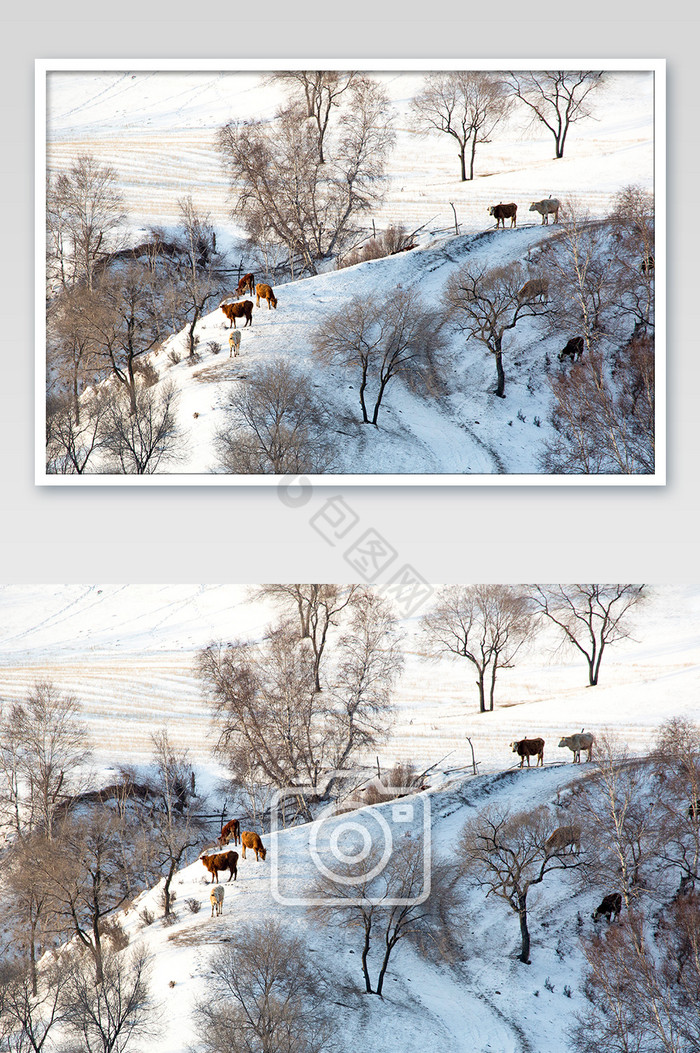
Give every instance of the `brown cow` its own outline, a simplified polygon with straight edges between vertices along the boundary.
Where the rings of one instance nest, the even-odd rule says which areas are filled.
[[[250,300],[245,300],[241,303],[237,303],[221,302],[220,307],[225,315],[231,322],[231,327],[236,328],[236,318],[246,317],[245,326],[252,325],[252,318],[253,302]]]
[[[575,824],[569,824],[555,829],[546,842],[546,850],[549,855],[557,855],[565,849],[570,847],[571,851],[577,854],[580,850],[581,832],[580,826]]]
[[[268,304],[268,310],[272,307],[276,309],[277,305],[277,300],[271,287],[266,284],[262,283],[255,286],[256,298],[256,306],[260,308],[260,298],[267,300]]]
[[[234,819],[225,824],[222,828],[220,836],[217,842],[221,847],[233,840],[234,845],[240,844],[240,820]]]
[[[248,291],[252,295],[255,288],[255,281],[253,273],[247,273],[240,278],[237,287],[235,295],[239,297]]]
[[[519,303],[524,303],[536,299],[542,299],[547,300],[549,285],[547,278],[532,278],[526,282],[518,292],[518,299]]]
[[[255,852],[257,862],[260,856],[264,862],[266,858],[266,850],[263,845],[260,837],[257,833],[248,831],[241,831],[241,842],[243,859],[246,859],[246,848],[256,851]]]
[[[530,765],[530,756],[537,756],[537,766],[543,766],[543,759],[545,742],[542,738],[526,739],[516,741],[510,744],[512,748],[512,752],[516,753],[521,757],[520,768],[523,768],[524,761],[527,757],[528,768]]]
[[[218,883],[218,875],[219,871],[230,870],[229,882],[237,879],[237,869],[238,853],[234,851],[225,852],[211,855],[201,855],[200,859],[204,866],[212,875],[212,884]]]
[[[497,219],[497,223],[496,230],[501,224],[505,230],[505,218],[511,218],[511,228],[516,227],[517,211],[517,204],[513,203],[506,204],[500,203],[499,204],[488,207],[488,213]]]

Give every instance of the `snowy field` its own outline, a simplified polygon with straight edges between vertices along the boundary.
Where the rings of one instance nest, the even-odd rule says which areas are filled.
[[[189,748],[196,764],[208,764],[212,739],[208,707],[192,670],[196,652],[213,640],[261,639],[272,610],[249,600],[247,587],[230,585],[96,586],[6,586],[0,592],[0,698],[22,697],[35,681],[49,678],[84,705],[94,748],[115,762],[147,758],[151,751],[150,732],[166,723],[175,743]],[[574,655],[554,652],[555,641],[543,633],[512,669],[499,672],[496,711],[479,716],[473,669],[466,661],[427,663],[415,618],[405,622],[407,662],[396,692],[397,713],[394,730],[380,754],[384,766],[399,760],[413,760],[421,769],[447,758],[441,768],[457,770],[470,764],[471,754],[465,736],[470,735],[483,770],[499,771],[512,765],[509,744],[517,736],[541,734],[548,742],[581,728],[620,728],[633,751],[647,752],[659,723],[669,716],[700,714],[700,587],[658,586],[637,615],[633,637],[606,652],[599,686],[587,689],[586,669]],[[563,760],[555,747],[546,749],[545,761],[554,764]]]
[[[570,334],[547,335],[542,320],[525,318],[505,341],[506,400],[494,397],[495,369],[492,355],[481,345],[454,333],[442,371],[446,394],[437,397],[411,390],[398,378],[388,387],[376,429],[359,424],[358,378],[350,372],[319,365],[311,356],[310,337],[325,315],[356,297],[387,297],[398,287],[415,290],[431,308],[440,304],[448,277],[468,260],[486,267],[521,262],[525,279],[539,247],[558,230],[532,221],[528,203],[549,195],[574,200],[594,218],[606,215],[619,188],[632,184],[654,189],[654,75],[648,71],[611,72],[595,100],[594,118],[572,126],[564,158],[552,161],[553,141],[516,112],[490,142],[478,147],[474,181],[460,183],[456,150],[447,135],[417,136],[409,121],[409,102],[423,80],[417,72],[381,74],[397,113],[397,142],[388,164],[384,204],[372,214],[378,230],[398,222],[411,231],[422,227],[417,250],[277,287],[278,310],[254,309],[252,326],[243,331],[240,359],[228,359],[228,322],[217,308],[197,324],[200,360],[195,366],[187,362],[185,332],[175,333],[147,357],[164,382],[174,382],[180,394],[177,420],[184,439],[181,459],[161,469],[170,481],[190,481],[217,471],[212,439],[225,422],[224,404],[232,388],[261,364],[289,359],[307,373],[337,422],[338,474],[345,476],[478,476],[542,474],[542,447],[550,436],[548,375],[568,367],[556,358]],[[141,240],[146,226],[178,223],[177,200],[190,193],[197,208],[210,214],[219,244],[231,247],[234,264],[250,269],[240,250],[241,231],[230,218],[226,181],[215,146],[216,130],[229,119],[254,117],[270,121],[283,98],[278,87],[249,72],[92,72],[49,71],[47,83],[47,167],[55,175],[87,152],[117,170],[134,240]],[[486,210],[490,204],[511,200],[519,203],[519,229],[484,234],[494,225]],[[47,477],[50,482],[104,482],[115,477]],[[451,202],[461,225],[459,237],[449,233],[454,223]]]
[[[177,921],[166,928],[159,919],[158,888],[141,893],[121,917],[133,950],[145,944],[153,955],[153,990],[163,1009],[163,1034],[149,1043],[150,1053],[179,1053],[198,1044],[191,1008],[208,994],[213,952],[235,940],[242,923],[272,918],[308,942],[309,952],[333,979],[343,1053],[378,1048],[393,1053],[559,1053],[568,1047],[573,1014],[587,1009],[581,989],[583,962],[579,941],[594,932],[590,915],[600,896],[580,889],[572,872],[554,871],[530,900],[531,966],[518,963],[518,921],[502,902],[475,891],[468,895],[458,940],[463,956],[450,966],[428,962],[403,944],[392,955],[383,999],[361,995],[358,934],[313,924],[304,910],[278,901],[304,897],[316,875],[309,853],[309,825],[262,837],[268,849],[266,863],[240,859],[237,882],[225,883],[224,915],[211,919],[207,876],[195,853],[175,878]],[[611,648],[604,659],[600,686],[586,689],[586,668],[571,654],[554,653],[552,638],[542,637],[514,668],[499,675],[496,711],[479,716],[472,672],[460,661],[425,664],[415,618],[404,622],[408,665],[396,691],[397,717],[389,742],[378,751],[384,768],[397,759],[412,760],[424,769],[435,763],[428,790],[410,805],[414,815],[431,811],[432,853],[450,860],[463,824],[487,804],[518,810],[544,806],[557,818],[571,788],[587,771],[570,763],[570,751],[555,748],[561,734],[581,729],[613,732],[637,754],[648,752],[660,722],[675,715],[700,720],[700,586],[657,586],[636,614],[632,638]],[[247,586],[71,586],[5,586],[0,593],[0,699],[21,698],[37,679],[49,678],[84,704],[96,763],[105,774],[120,763],[147,763],[151,732],[166,723],[172,742],[189,747],[200,787],[212,786],[219,769],[210,756],[209,712],[191,668],[195,652],[213,639],[260,638],[270,618],[270,608],[250,600]],[[547,742],[544,769],[517,770],[508,742],[524,735],[541,734]],[[400,837],[407,819],[379,805],[393,839]],[[471,777],[466,734],[472,737],[481,775]],[[147,926],[140,915],[145,907],[158,919]],[[202,905],[196,915],[185,907],[189,898]]]

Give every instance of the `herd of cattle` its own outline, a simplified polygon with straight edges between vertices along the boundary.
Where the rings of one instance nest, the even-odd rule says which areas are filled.
[[[210,892],[211,916],[222,914],[224,895],[223,886],[218,883],[220,872],[230,871],[228,881],[237,880],[237,868],[239,853],[231,849],[222,852],[205,849],[199,857],[206,870],[212,875],[212,888]],[[256,862],[260,860],[265,861],[267,853],[259,834],[251,831],[240,831],[240,820],[234,819],[225,824],[217,841],[217,848],[223,848],[232,841],[236,845],[241,845],[242,858],[246,860],[246,849],[254,851]]]
[[[237,880],[238,853],[232,849],[221,851],[205,849],[199,857],[206,870],[212,875],[212,887],[210,891],[211,917],[223,913],[224,887],[219,883],[219,872],[229,871],[228,882]],[[232,819],[223,826],[216,844],[217,849],[225,848],[231,841],[236,846],[241,845],[242,858],[246,860],[246,849],[255,852],[256,861],[265,861],[267,852],[258,833],[240,830],[240,820]],[[579,825],[571,823],[555,829],[545,843],[545,851],[550,855],[564,853],[567,849],[578,855],[581,845],[581,829]],[[587,752],[587,761],[590,761],[595,740],[593,734],[584,731],[560,738],[559,748],[569,748],[573,754],[573,763],[581,763],[581,752]],[[520,769],[524,764],[525,758],[530,767],[530,757],[537,756],[537,766],[543,765],[545,741],[539,737],[530,739],[526,738],[510,743],[513,752],[521,756]],[[591,916],[595,922],[604,917],[611,923],[621,912],[621,896],[618,891],[606,895]]]
[[[581,850],[581,827],[576,824],[568,824],[554,830],[545,843],[545,851],[551,855],[563,852],[567,849],[576,854]],[[584,731],[567,736],[563,736],[558,744],[560,748],[569,748],[573,754],[573,763],[581,763],[581,752],[587,753],[586,761],[590,761],[595,740],[593,734]],[[536,756],[538,766],[543,764],[545,740],[538,737],[531,739],[526,738],[510,743],[512,751],[520,756],[520,769],[526,758],[529,768],[531,756]],[[609,923],[617,918],[621,912],[622,898],[620,892],[613,892],[604,896],[601,903],[592,914],[593,921],[597,921],[605,917]]]
[[[517,203],[501,203],[488,207],[488,214],[497,219],[496,230],[501,226],[505,229],[505,220],[510,219],[511,229],[517,226]],[[541,224],[548,225],[550,215],[554,216],[553,223],[558,223],[559,212],[561,207],[560,200],[550,197],[530,204],[529,211],[536,212],[542,216]]]
[[[261,299],[266,301],[268,305],[268,310],[277,308],[277,299],[272,288],[266,283],[255,283],[254,273],[247,273],[240,278],[235,293],[224,298],[219,306],[230,323],[229,327],[232,331],[229,337],[230,357],[238,357],[240,350],[241,336],[236,327],[236,319],[245,318],[243,327],[252,326],[253,301],[246,299],[239,303],[241,297],[247,292],[256,296],[256,305],[259,309]]]

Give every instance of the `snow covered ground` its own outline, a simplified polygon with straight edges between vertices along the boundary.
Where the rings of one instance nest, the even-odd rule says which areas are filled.
[[[208,875],[194,853],[175,879],[177,922],[165,928],[159,917],[158,888],[141,893],[121,918],[133,949],[145,944],[153,955],[153,990],[163,1009],[163,1034],[149,1043],[150,1053],[175,1053],[198,1046],[192,1006],[208,994],[214,951],[235,941],[241,924],[275,918],[308,942],[309,952],[333,979],[343,1053],[379,1048],[390,1053],[557,1053],[567,1048],[574,1012],[585,1012],[580,942],[594,932],[590,915],[600,896],[579,890],[573,872],[554,871],[530,900],[531,966],[518,962],[519,923],[503,902],[469,892],[457,937],[463,956],[451,965],[430,963],[406,945],[399,945],[391,961],[383,1000],[361,994],[358,934],[312,923],[304,908],[278,902],[304,896],[316,876],[308,845],[313,829],[307,825],[264,836],[268,860],[240,859],[237,882],[225,882],[224,914],[210,918]],[[674,715],[700,720],[700,585],[651,587],[649,600],[637,610],[632,638],[611,648],[604,660],[600,686],[586,689],[586,670],[574,655],[553,652],[554,639],[542,637],[514,668],[499,675],[496,711],[479,716],[472,672],[460,660],[425,664],[415,617],[405,621],[407,665],[396,694],[397,719],[389,741],[379,752],[383,768],[397,759],[413,760],[424,769],[435,763],[430,788],[398,816],[390,805],[378,806],[395,840],[429,808],[433,853],[450,860],[463,825],[487,804],[518,811],[544,805],[557,818],[569,789],[587,770],[571,764],[569,750],[556,750],[559,735],[582,728],[613,731],[637,753],[647,753],[660,722]],[[251,601],[247,587],[227,585],[73,585],[65,586],[6,586],[0,590],[0,699],[21,698],[37,679],[48,678],[83,702],[99,768],[148,762],[150,733],[166,723],[173,742],[190,748],[199,786],[212,787],[219,767],[211,761],[209,712],[191,669],[196,650],[213,639],[260,638],[272,613],[264,603]],[[540,734],[547,740],[544,769],[517,770],[508,742],[524,735]],[[472,738],[481,775],[472,777],[466,735]],[[369,810],[353,813],[352,821],[370,822]],[[157,919],[146,925],[140,913],[146,908]],[[202,907],[196,914],[187,907],[190,898]]]
[[[339,473],[346,478],[412,474],[423,477],[516,475],[524,477],[542,472],[543,445],[550,435],[548,374],[567,367],[555,360],[570,333],[545,338],[540,321],[526,318],[505,340],[506,400],[494,397],[495,366],[484,346],[454,334],[443,373],[448,394],[438,398],[411,391],[399,378],[388,387],[377,429],[359,424],[358,380],[351,372],[321,366],[311,358],[309,336],[325,315],[353,297],[387,297],[398,285],[418,292],[431,307],[439,304],[449,275],[468,260],[487,267],[519,261],[527,272],[530,256],[557,228],[543,228],[528,215],[529,201],[549,195],[574,199],[594,217],[605,215],[620,187],[634,183],[654,189],[654,74],[640,71],[612,71],[595,101],[594,118],[573,126],[564,159],[552,160],[553,140],[516,113],[490,143],[479,145],[474,182],[460,183],[456,151],[447,135],[418,136],[409,121],[409,102],[423,80],[419,72],[381,74],[398,115],[396,145],[388,165],[384,204],[372,215],[378,229],[397,222],[412,230],[423,227],[418,250],[277,287],[278,310],[255,309],[252,326],[243,331],[241,358],[228,359],[227,322],[217,308],[198,323],[200,362],[187,363],[185,333],[176,333],[148,357],[164,382],[174,381],[180,393],[178,420],[184,439],[184,457],[162,470],[170,482],[194,480],[216,470],[212,438],[225,421],[224,404],[231,387],[258,365],[287,358],[305,370],[338,421]],[[241,232],[230,219],[226,182],[215,147],[216,129],[231,118],[272,118],[282,98],[279,88],[251,72],[82,71],[49,71],[47,83],[47,162],[50,173],[64,170],[86,151],[117,169],[135,239],[142,237],[142,226],[177,224],[177,199],[191,193],[196,207],[211,214],[220,243],[239,248]],[[487,214],[489,204],[512,200],[519,203],[519,229],[483,234],[494,222]],[[103,483],[115,477],[47,477],[49,482]],[[460,223],[460,237],[444,233],[453,226],[452,202]]]

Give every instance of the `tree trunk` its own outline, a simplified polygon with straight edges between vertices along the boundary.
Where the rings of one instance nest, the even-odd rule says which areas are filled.
[[[530,943],[530,936],[527,923],[527,913],[526,896],[521,894],[518,898],[518,908],[521,936],[521,953],[518,959],[525,964],[531,964],[529,959]]]
[[[384,978],[387,970],[390,956],[394,944],[387,940],[386,945],[386,949],[379,975],[376,992],[381,997],[382,995]]]
[[[360,402],[362,410],[364,423],[370,423],[366,407],[364,395],[367,383],[367,367],[363,366],[362,379],[360,389]]]
[[[472,143],[470,161],[470,172],[469,179],[473,181],[474,175],[474,169],[476,146],[476,135],[475,133]]]
[[[164,914],[167,918],[171,912],[171,900],[170,887],[175,872],[176,864],[174,860],[172,860],[164,884]]]
[[[485,692],[484,675],[484,671],[478,668],[478,678],[476,682],[478,688],[479,694],[480,712],[482,713],[486,712]]]
[[[495,392],[496,395],[501,398],[505,398],[504,388],[505,386],[505,378],[502,361],[502,354],[500,348],[500,340],[499,342],[499,347],[495,354],[497,374],[497,388]]]
[[[372,422],[375,427],[378,427],[377,423],[378,415],[384,392],[390,378],[389,376],[381,382],[380,388],[374,409]]]
[[[368,970],[367,959],[370,947],[370,928],[365,928],[365,937],[362,955],[362,968],[364,976],[366,988],[366,993],[373,993]]]
[[[466,143],[463,145],[460,144],[460,149],[459,153],[461,173],[461,181],[467,181],[466,168],[466,161],[465,157],[466,149]]]
[[[495,686],[497,671],[497,658],[494,658],[492,669],[490,686],[489,697],[489,710],[494,711],[494,702]]]

